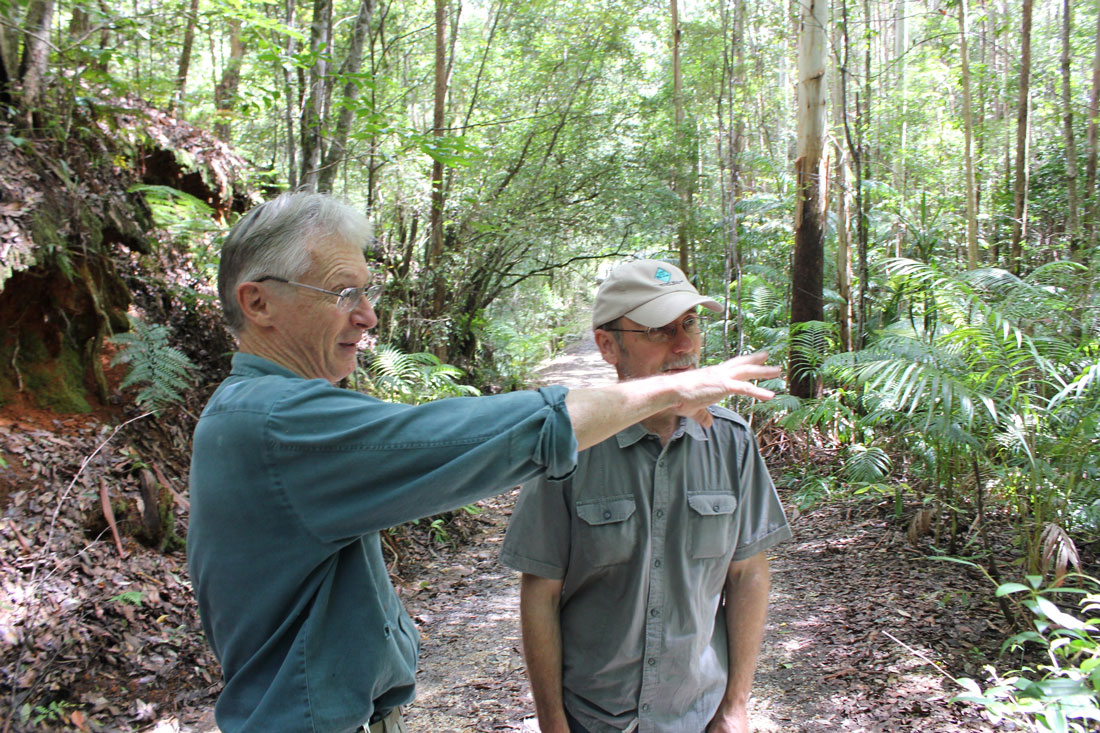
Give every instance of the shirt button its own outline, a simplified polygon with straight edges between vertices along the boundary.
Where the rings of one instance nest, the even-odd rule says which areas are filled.
[[[713,507],[713,511],[718,512],[720,509],[720,505],[716,504],[714,504]]]
[[[605,519],[610,519],[612,515],[613,514],[609,511],[605,511],[603,515],[604,520]]]
[[[658,509],[655,513],[656,518],[662,518],[664,514],[663,510]]]
[[[654,566],[659,568],[660,566],[661,568],[661,561],[660,559],[656,559],[654,562]]]
[[[656,659],[652,657],[648,659],[648,663],[650,666],[654,666],[658,663]]]
[[[642,703],[641,710],[644,712],[648,712],[650,705],[649,707],[648,703],[644,703],[643,705]]]
[[[660,613],[659,609],[653,608],[655,609],[651,609],[650,613],[652,617],[658,617]]]

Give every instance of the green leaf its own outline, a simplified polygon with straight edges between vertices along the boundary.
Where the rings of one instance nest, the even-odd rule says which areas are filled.
[[[1019,583],[1009,582],[1000,585],[996,590],[996,597],[1001,597],[1021,591],[1030,591],[1030,588]]]
[[[109,599],[109,601],[122,603],[141,607],[143,598],[143,593],[139,591],[126,591]]]

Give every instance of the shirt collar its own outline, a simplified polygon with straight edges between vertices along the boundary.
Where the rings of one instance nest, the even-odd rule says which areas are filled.
[[[696,440],[707,441],[708,437],[707,431],[695,420],[681,417],[677,428],[671,437],[670,442],[686,435]],[[625,448],[634,444],[650,434],[641,424],[632,425],[616,434],[615,438],[620,448]]]
[[[231,376],[253,377],[271,375],[275,375],[301,379],[301,375],[268,359],[246,352],[237,352],[232,356]]]

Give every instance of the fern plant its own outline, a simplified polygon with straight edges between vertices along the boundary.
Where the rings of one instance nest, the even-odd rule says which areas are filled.
[[[369,354],[367,368],[357,370],[357,375],[365,381],[364,389],[385,400],[410,404],[418,404],[440,398],[459,396],[476,396],[480,393],[474,386],[459,384],[456,380],[464,374],[461,369],[442,362],[432,354],[426,353],[409,354],[392,345],[379,345]]]
[[[1067,419],[1071,413],[1094,414],[1100,405],[1086,384],[1091,373],[1082,349],[1069,338],[1076,327],[1070,323],[1074,305],[1072,294],[1064,288],[1050,287],[1050,280],[1077,267],[1066,263],[1052,263],[1024,279],[993,269],[954,274],[915,260],[895,259],[887,267],[897,292],[918,293],[917,312],[907,321],[897,321],[861,352],[830,357],[825,364],[842,384],[853,384],[876,396],[881,414],[910,444],[928,447],[942,506],[961,507],[961,498],[950,494],[958,476],[985,464],[1010,499],[1014,499],[1030,567],[1035,566],[1039,553],[1039,531],[1049,522],[1065,523],[1080,456],[1094,453],[1095,425]],[[919,310],[935,307],[933,319]],[[1065,400],[1071,392],[1082,398]]]
[[[138,319],[131,319],[131,332],[115,335],[109,341],[120,348],[111,361],[111,367],[125,362],[130,368],[120,387],[124,389],[136,385],[140,388],[134,400],[139,406],[155,411],[180,401],[184,390],[190,386],[192,374],[196,367],[185,354],[169,344],[169,330],[161,324],[148,324]]]

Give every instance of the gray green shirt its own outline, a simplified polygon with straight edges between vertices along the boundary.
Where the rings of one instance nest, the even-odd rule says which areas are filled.
[[[196,427],[190,478],[189,568],[206,636],[221,664],[226,685],[216,705],[217,723],[223,732],[348,731],[413,698],[419,639],[389,580],[378,533],[385,528],[463,505],[544,473],[566,477],[576,462],[576,442],[564,404],[565,388],[554,388],[481,398],[455,398],[415,407],[388,403],[317,380],[307,380],[265,359],[241,353],[234,356],[232,373],[213,394]]]
[[[748,424],[734,412],[714,407],[714,425],[707,430],[686,419],[666,445],[638,424],[580,454],[576,472],[564,481],[538,479],[524,486],[510,522],[501,556],[504,563],[522,572],[563,581],[560,610],[563,651],[563,694],[567,710],[593,733],[627,730],[691,733],[705,730],[725,692],[728,651],[721,597],[730,561],[746,559],[792,536],[778,497]]]

